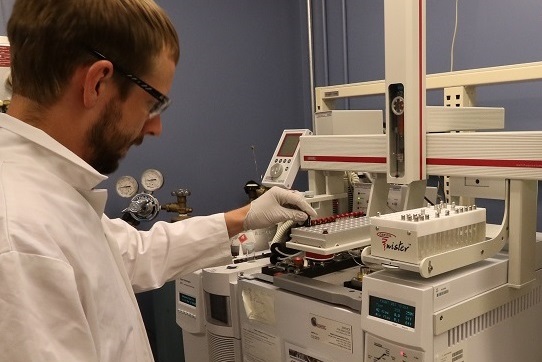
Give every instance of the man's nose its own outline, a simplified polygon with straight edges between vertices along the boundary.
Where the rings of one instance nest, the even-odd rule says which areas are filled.
[[[162,132],[162,124],[160,115],[158,115],[154,117],[149,119],[145,124],[142,130],[142,134],[145,135],[149,134],[155,136],[160,136]]]

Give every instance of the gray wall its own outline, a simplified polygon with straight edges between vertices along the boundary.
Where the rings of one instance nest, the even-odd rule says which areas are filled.
[[[314,0],[315,37],[316,85],[321,86],[384,79],[384,52],[383,1],[357,0]],[[514,2],[502,0],[479,0],[475,1],[459,1],[458,14],[458,26],[454,49],[454,70],[470,69],[538,61],[542,61],[542,2],[538,0],[525,0]],[[541,130],[542,126],[539,105],[542,100],[541,82],[519,84],[477,87],[477,102],[479,106],[504,107],[506,114],[506,129],[515,131],[526,130]],[[450,71],[450,57],[455,17],[455,0],[442,1],[427,0],[427,74]],[[338,109],[384,109],[384,96],[375,96],[336,102]],[[488,207],[489,222],[501,223],[503,206],[501,202],[481,202],[482,206]],[[442,91],[429,91],[427,99],[428,105],[442,105]],[[538,231],[542,231],[542,190],[539,183]]]
[[[175,201],[169,194],[173,190],[181,187],[190,189],[189,205],[194,209],[193,215],[205,215],[238,207],[248,200],[242,186],[249,180],[260,181],[283,129],[288,128],[306,128],[311,126],[305,1],[277,0],[228,0],[159,0],[171,17],[180,36],[181,57],[170,96],[174,102],[163,116],[163,135],[158,138],[148,138],[143,145],[131,151],[118,170],[104,185],[111,190],[107,213],[117,217],[128,202],[115,194],[113,186],[119,176],[129,174],[139,179],[142,171],[151,167],[161,170],[166,180],[164,188],[155,194],[161,202]],[[161,219],[169,219],[170,215],[163,214]]]
[[[0,28],[1,30],[0,35],[4,36],[7,35],[6,29],[8,20],[15,0],[0,0]]]

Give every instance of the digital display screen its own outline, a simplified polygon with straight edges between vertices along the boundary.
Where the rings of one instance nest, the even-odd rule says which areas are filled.
[[[192,296],[181,293],[179,293],[179,301],[192,306],[195,307],[196,307],[196,298]]]
[[[299,143],[300,136],[302,135],[301,133],[297,133],[293,134],[294,133],[290,134],[286,134],[282,143],[279,149],[277,156],[282,157],[292,157],[294,154],[297,147]]]
[[[405,326],[411,328],[415,328],[415,307],[390,300],[370,295],[369,298],[369,315],[378,318]]]

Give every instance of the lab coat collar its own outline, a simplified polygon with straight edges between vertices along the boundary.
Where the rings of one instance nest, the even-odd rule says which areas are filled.
[[[91,192],[98,184],[107,179],[107,176],[101,174],[75,154],[43,131],[4,113],[0,113],[0,129],[2,128],[20,136],[52,152],[55,156],[42,160],[49,167],[54,168],[55,174],[63,179],[77,189],[81,191]],[[30,149],[28,152],[36,152],[35,157],[40,157],[37,152]]]

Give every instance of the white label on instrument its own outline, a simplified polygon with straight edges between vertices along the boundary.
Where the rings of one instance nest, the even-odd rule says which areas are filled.
[[[310,314],[310,338],[315,341],[335,347],[339,349],[348,351],[353,353],[353,345],[352,326],[347,324],[336,321],[313,314]]]

